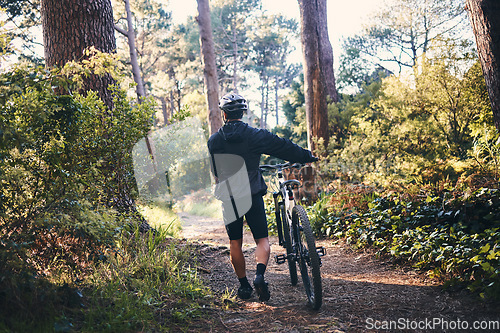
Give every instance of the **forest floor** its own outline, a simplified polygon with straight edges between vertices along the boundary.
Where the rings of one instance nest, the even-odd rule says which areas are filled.
[[[313,311],[307,307],[305,294],[299,274],[299,284],[291,287],[287,264],[277,265],[274,261],[274,255],[283,253],[283,249],[277,245],[277,237],[271,237],[271,258],[265,275],[270,287],[271,299],[266,302],[259,302],[255,294],[247,301],[231,298],[212,312],[211,319],[205,322],[201,321],[188,330],[208,332],[371,332],[379,329],[383,332],[397,331],[428,332],[432,329],[436,332],[454,332],[461,328],[460,332],[475,332],[473,325],[493,325],[500,321],[500,307],[496,304],[488,303],[465,291],[444,291],[440,284],[411,269],[397,266],[386,260],[377,257],[369,251],[354,251],[347,244],[329,239],[317,240],[317,244],[326,248],[327,255],[322,258],[323,305],[319,311]],[[238,283],[230,263],[227,237],[223,222],[215,219],[179,213],[182,223],[182,237],[196,248],[199,265],[198,271],[207,286],[218,296],[227,295],[228,291],[236,294]],[[247,275],[252,282],[255,270],[254,257],[255,246],[250,231],[244,230],[244,252],[247,259]]]

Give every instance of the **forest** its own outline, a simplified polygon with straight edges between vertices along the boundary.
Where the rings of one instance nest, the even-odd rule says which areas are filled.
[[[178,24],[167,0],[0,0],[0,332],[130,332],[197,331],[194,322],[207,321],[213,310],[230,308],[231,292],[220,297],[202,281],[194,254],[199,250],[181,238],[179,212],[220,216],[218,202],[210,196],[210,173],[205,151],[207,138],[223,124],[217,100],[231,90],[248,96],[249,108],[243,119],[254,127],[266,129],[313,151],[319,158],[303,199],[316,237],[332,244],[343,244],[354,251],[372,251],[373,256],[422,274],[452,293],[463,293],[488,305],[500,301],[500,6],[493,0],[410,0],[388,1],[368,18],[360,32],[343,39],[340,57],[334,59],[328,34],[326,0],[299,0],[300,20],[263,11],[262,0],[197,0],[198,15]],[[272,200],[266,200],[270,232],[276,231]],[[138,164],[155,174],[142,182]],[[261,163],[273,162],[265,155]]]

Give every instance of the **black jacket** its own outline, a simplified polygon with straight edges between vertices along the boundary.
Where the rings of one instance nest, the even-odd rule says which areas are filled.
[[[207,143],[210,154],[233,154],[241,156],[244,160],[247,168],[252,195],[255,194],[266,194],[267,187],[258,167],[259,167],[261,154],[267,154],[285,160],[292,162],[306,163],[315,161],[310,151],[302,148],[289,140],[281,138],[273,134],[266,130],[253,128],[246,123],[239,121],[229,121],[214,134],[209,139]]]

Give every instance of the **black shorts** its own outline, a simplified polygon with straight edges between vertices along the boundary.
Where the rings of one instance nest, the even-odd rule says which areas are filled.
[[[244,216],[250,228],[253,235],[254,239],[258,239],[268,237],[268,231],[267,222],[264,203],[262,195],[258,194],[252,196],[252,205],[250,209]],[[235,221],[226,225],[226,230],[230,240],[237,240],[243,238],[243,217]]]

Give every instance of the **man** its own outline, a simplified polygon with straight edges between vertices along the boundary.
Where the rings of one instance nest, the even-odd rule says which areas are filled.
[[[267,223],[263,199],[267,191],[267,187],[259,169],[259,165],[261,154],[266,154],[292,162],[306,163],[318,160],[310,151],[302,148],[286,139],[280,138],[266,130],[253,128],[246,123],[242,122],[243,113],[247,111],[248,107],[245,99],[236,93],[228,93],[220,99],[219,107],[223,112],[224,126],[209,138],[207,145],[213,161],[212,169],[216,178],[218,177],[217,168],[224,167],[223,163],[216,163],[213,156],[227,156],[236,155],[242,158],[248,174],[248,181],[250,185],[251,203],[247,212],[238,212],[237,206],[232,198],[231,204],[223,205],[223,214],[226,224],[226,228],[230,241],[230,259],[240,283],[237,295],[242,299],[250,299],[253,290],[246,276],[246,265],[242,248],[243,226],[243,213],[250,228],[256,243],[255,257],[257,265],[255,278],[253,282],[260,301],[267,301],[270,297],[268,285],[264,278],[264,274],[269,260],[270,252]]]

